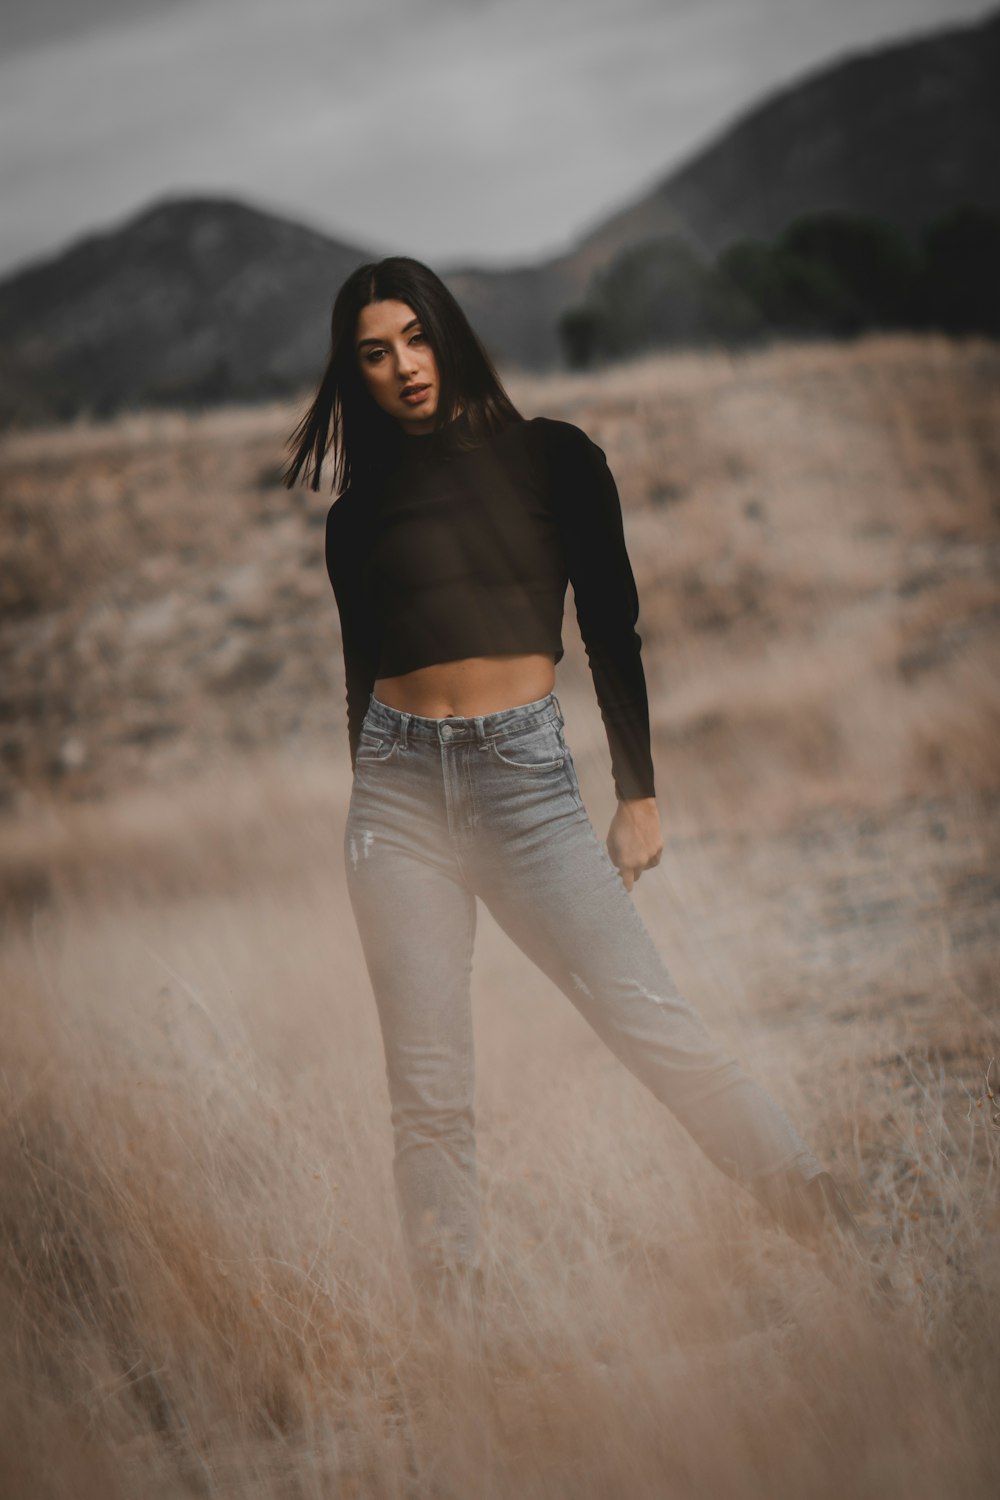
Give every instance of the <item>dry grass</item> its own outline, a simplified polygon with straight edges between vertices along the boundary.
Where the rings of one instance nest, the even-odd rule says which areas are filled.
[[[482,912],[474,985],[488,1308],[481,1348],[413,1320],[393,1203],[388,1108],[377,1020],[343,885],[340,841],[347,802],[335,639],[310,506],[256,487],[289,410],[150,418],[10,439],[0,460],[22,531],[6,544],[21,597],[5,628],[8,799],[0,834],[4,1051],[0,1140],[0,1493],[28,1497],[608,1497],[977,1497],[995,1493],[1000,1402],[1000,1117],[985,1080],[998,1080],[996,510],[999,355],[988,346],[877,339],[855,347],[651,361],[627,371],[514,388],[522,408],[568,414],[602,439],[622,488],[642,595],[667,854],[636,886],[635,899],[682,988],[897,1236],[901,1306],[875,1316],[855,1276],[837,1287],[703,1159],[679,1127]],[[602,832],[611,809],[604,744],[572,631],[558,687],[592,819]],[[203,653],[243,634],[285,662],[273,679],[218,689]],[[125,741],[121,723],[155,711],[179,726],[174,736]],[[59,761],[67,735],[85,746]]]

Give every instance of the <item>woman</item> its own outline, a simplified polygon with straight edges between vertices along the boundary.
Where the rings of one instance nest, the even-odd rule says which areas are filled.
[[[426,266],[405,256],[358,267],[335,298],[330,357],[315,399],[290,439],[289,487],[306,466],[315,490],[329,445],[335,445],[338,496],[327,515],[326,560],[342,627],[353,787],[344,836],[346,878],[380,1018],[394,1134],[394,1176],[410,1271],[418,1294],[481,1288],[469,979],[478,896],[523,951],[559,986],[619,1057],[674,1112],[716,1166],[750,1189],[796,1238],[819,1247],[832,1223],[859,1232],[841,1194],[779,1107],[714,1040],[677,990],[629,894],[635,880],[660,861],[663,842],[656,801],[635,584],[626,549],[619,497],[602,451],[573,423],[520,417],[454,297]],[[569,581],[607,736],[618,803],[604,845],[585,812],[554,686]]]

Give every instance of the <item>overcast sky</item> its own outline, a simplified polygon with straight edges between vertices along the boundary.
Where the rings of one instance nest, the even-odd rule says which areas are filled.
[[[410,253],[444,269],[463,262],[504,265],[565,249],[581,232],[646,189],[750,105],[808,70],[876,44],[983,17],[997,0],[266,0],[2,0],[0,64],[0,273],[59,250],[86,230],[111,227],[164,193],[223,193],[293,216],[373,253]]]

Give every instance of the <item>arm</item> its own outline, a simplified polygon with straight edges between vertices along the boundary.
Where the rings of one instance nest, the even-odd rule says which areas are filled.
[[[658,865],[663,846],[651,753],[648,701],[638,630],[639,600],[626,544],[620,498],[603,450],[578,428],[569,423],[549,422],[551,492],[555,499],[579,623],[610,748],[617,806],[607,837],[608,851],[628,890],[643,870]]]
[[[363,534],[345,494],[330,509],[327,519],[325,549],[327,571],[333,588],[340,618],[345,674],[348,736],[351,765],[353,772],[362,722],[368,706],[378,666],[378,625],[362,584],[363,550]]]
[[[621,502],[603,451],[582,430],[567,422],[546,422],[549,456],[549,475],[580,628],[609,745],[617,799],[623,800],[655,798],[647,692],[641,656],[641,638],[636,628],[639,615],[638,595],[625,541]]]

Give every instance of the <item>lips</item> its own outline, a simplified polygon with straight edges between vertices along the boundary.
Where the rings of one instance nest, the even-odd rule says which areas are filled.
[[[406,398],[415,394],[428,390],[429,384],[412,385],[405,388],[401,393],[402,397]]]

